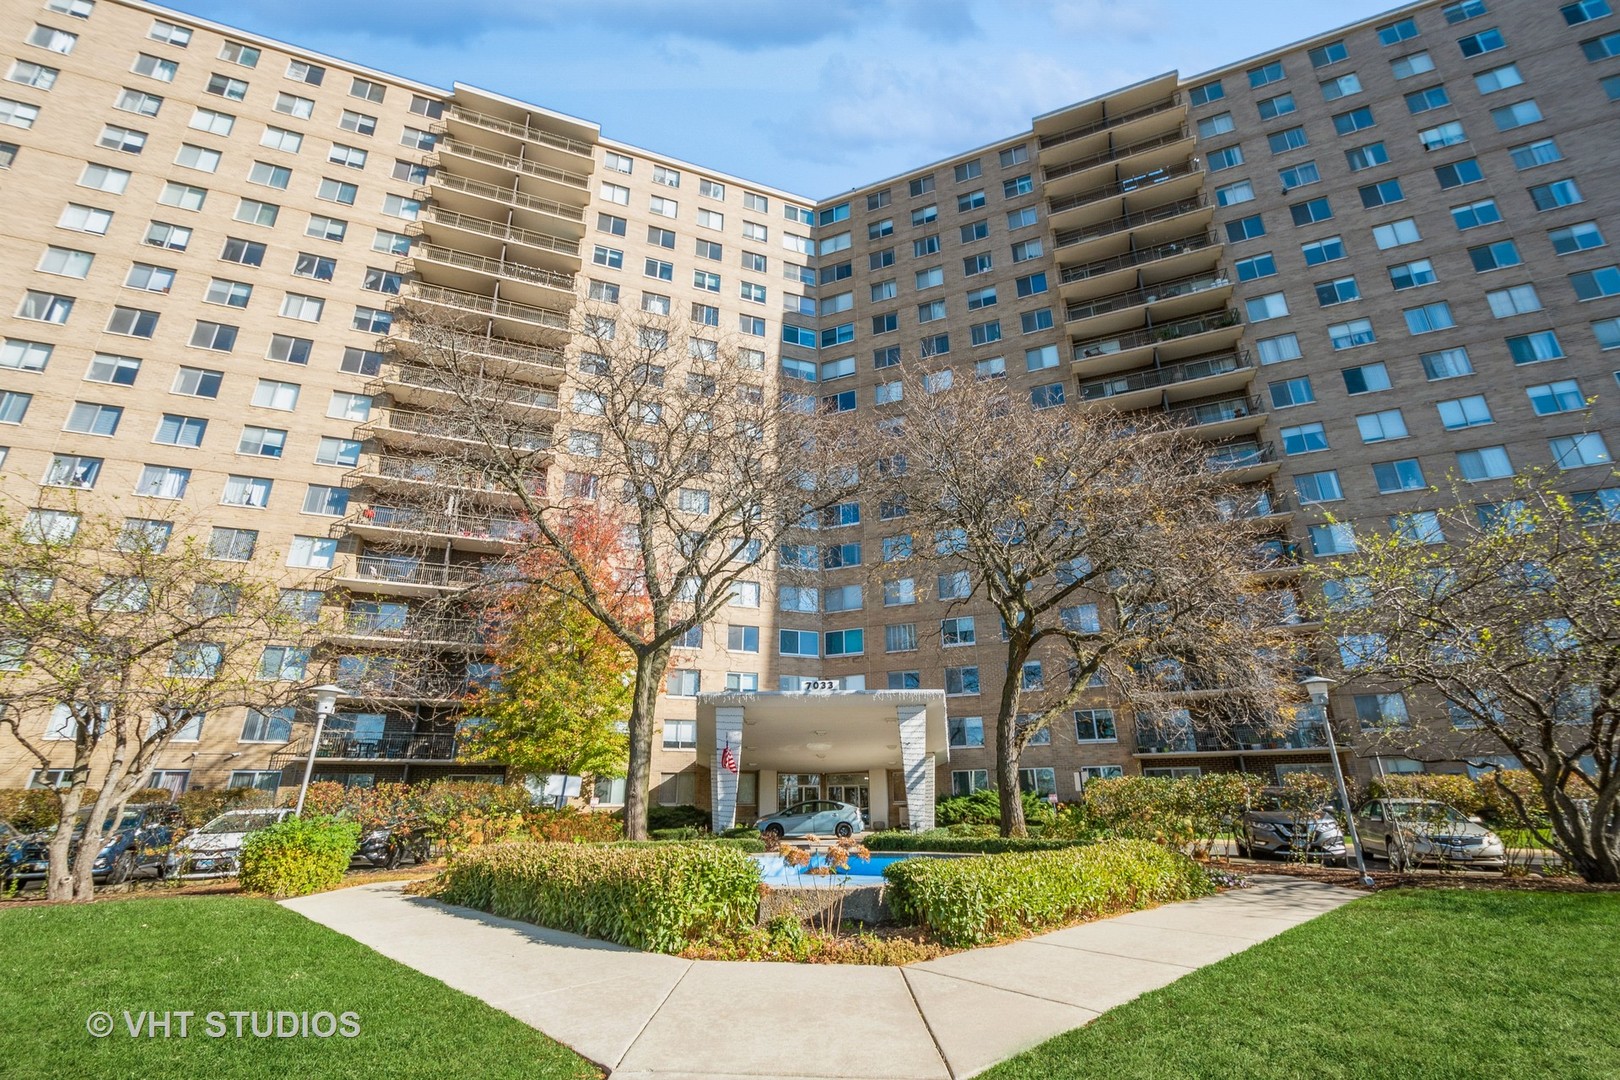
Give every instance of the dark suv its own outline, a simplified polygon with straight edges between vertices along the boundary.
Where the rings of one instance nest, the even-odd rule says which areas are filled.
[[[163,859],[181,823],[179,808],[169,804],[128,805],[117,819],[108,819],[103,828],[102,847],[93,865],[92,878],[96,884],[118,884],[136,875],[146,873],[156,876],[160,873]],[[18,837],[6,845],[0,863],[0,884],[23,883],[44,879],[48,866],[48,848],[55,830],[54,826],[38,832]],[[76,850],[91,812],[87,810],[80,812],[74,831],[73,845]]]

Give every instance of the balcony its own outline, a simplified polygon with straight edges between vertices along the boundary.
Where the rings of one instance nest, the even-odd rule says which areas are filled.
[[[1204,357],[1182,363],[1081,382],[1077,387],[1082,401],[1106,403],[1109,407],[1123,410],[1137,409],[1177,400],[1184,400],[1245,386],[1253,379],[1254,369],[1247,352]]]
[[[426,236],[431,229],[437,236],[440,228],[457,230],[461,234],[456,238],[463,248],[483,245],[497,255],[503,254],[507,245],[518,244],[526,249],[525,256],[538,264],[571,268],[579,265],[580,243],[576,240],[546,232],[518,227],[437,206],[430,205],[424,209],[424,216],[406,227],[406,231],[414,236]]]
[[[432,276],[448,286],[471,290],[488,289],[491,278],[528,295],[530,299],[572,303],[577,278],[571,273],[541,268],[428,243],[415,245],[411,255],[397,266],[400,272],[433,270]]]
[[[415,734],[405,733],[370,735],[359,735],[340,733],[324,733],[315,756],[317,761],[350,760],[382,760],[406,763],[453,761],[456,756],[456,737],[452,734]],[[290,764],[303,761],[308,753],[311,741],[308,736],[278,752],[273,756]]]
[[[483,553],[503,553],[513,544],[530,540],[534,535],[534,529],[516,516],[460,508],[441,510],[426,507],[371,504],[360,507],[332,528],[332,536],[355,535],[368,541],[395,546],[446,545],[455,549]],[[454,500],[446,499],[447,504],[454,505]]]
[[[387,395],[394,403],[406,403],[429,406],[444,405],[443,395],[475,396],[492,407],[508,413],[511,409],[556,412],[559,406],[557,394],[550,390],[514,385],[511,376],[466,369],[472,365],[456,365],[454,376],[440,368],[403,362],[388,365],[384,371],[366,385],[365,390],[374,396]],[[536,422],[550,424],[552,417],[536,418]]]
[[[1123,273],[1163,261],[1160,272],[1172,272],[1179,267],[1173,260],[1185,260],[1181,265],[1188,269],[1215,269],[1222,244],[1213,232],[1205,231],[1126,251],[1110,257],[1064,268],[1059,274],[1059,283],[1066,298],[1083,298],[1095,295],[1098,290],[1135,283],[1135,275]],[[1118,281],[1110,282],[1105,279],[1112,275],[1121,275]]]
[[[1038,148],[1044,158],[1046,152],[1113,129],[1168,112],[1182,110],[1184,99],[1181,92],[1177,91],[1164,98],[1134,109],[1077,126],[1039,139]]]
[[[1165,242],[1177,234],[1186,232],[1185,223],[1178,221],[1183,217],[1207,210],[1206,219],[1212,219],[1213,207],[1207,196],[1200,195],[1169,204],[1131,213],[1089,226],[1063,230],[1055,233],[1054,246],[1058,250],[1128,231],[1146,230],[1147,226],[1170,224],[1168,235],[1137,236],[1133,240],[1153,245]]]
[[[325,575],[337,586],[353,592],[387,593],[393,595],[428,597],[475,587],[487,581],[478,564],[448,564],[426,561],[418,555],[361,555]]]
[[[483,624],[471,619],[414,612],[405,613],[343,612],[339,625],[328,633],[327,639],[332,642],[364,645],[393,644],[440,647],[483,648],[485,635]]]
[[[1201,437],[1216,439],[1257,432],[1266,420],[1258,397],[1242,396],[1166,409],[1167,420],[1175,427],[1192,430]]]
[[[1307,751],[1326,750],[1326,739],[1319,723],[1308,722],[1277,730],[1239,727],[1221,731],[1205,731],[1185,727],[1157,728],[1150,726],[1139,727],[1136,733],[1136,756],[1168,754],[1178,755],[1241,754],[1280,754]]]
[[[1250,489],[1236,496],[1222,498],[1217,505],[1223,519],[1229,521],[1238,520],[1277,524],[1293,514],[1287,495],[1275,493],[1268,488]]]
[[[1279,467],[1273,443],[1241,442],[1222,447],[1205,459],[1207,468],[1223,474],[1240,483],[1256,481],[1277,471]]]
[[[565,204],[556,200],[526,193],[513,187],[498,185],[466,177],[436,171],[429,177],[429,187],[418,190],[418,198],[433,200],[440,205],[465,202],[464,197],[486,203],[493,203],[532,213],[560,225],[568,232],[582,232],[583,212],[579,207]]]
[[[530,181],[565,189],[567,195],[588,189],[588,177],[574,167],[580,163],[568,155],[560,153],[536,153],[532,145],[518,147],[523,153],[512,153],[490,145],[488,139],[459,137],[448,134],[440,137],[436,145],[436,158],[442,167],[451,167],[456,174],[475,176],[498,183]],[[588,159],[585,163],[587,172],[592,164]],[[470,130],[463,135],[474,135]]]
[[[444,307],[460,313],[475,314],[493,320],[499,332],[520,333],[537,329],[566,333],[570,327],[569,317],[566,311],[511,302],[423,283],[417,282],[411,286],[408,301]],[[502,324],[506,324],[506,329],[501,331]]]
[[[592,168],[592,146],[588,143],[567,137],[529,123],[527,116],[519,121],[473,110],[464,106],[452,104],[446,108],[444,118],[436,127],[437,131],[451,132],[457,127],[498,134],[548,149],[562,155],[587,172]]]
[[[1128,324],[1132,321],[1131,314],[1140,308],[1148,308],[1154,322],[1167,322],[1208,306],[1211,300],[1203,294],[1223,292],[1222,301],[1230,297],[1233,281],[1221,270],[1210,270],[1069,304],[1065,309],[1065,322],[1079,322],[1113,314],[1117,324]]]
[[[1305,565],[1304,548],[1296,542],[1280,539],[1268,539],[1256,545],[1254,555],[1254,571],[1257,576],[1264,577],[1290,576],[1299,573]]]
[[[1067,195],[1095,186],[1103,174],[1089,175],[1098,170],[1137,158],[1127,167],[1141,173],[1154,173],[1161,169],[1174,166],[1178,159],[1185,161],[1194,141],[1192,131],[1183,126],[1173,130],[1104,149],[1060,165],[1043,168],[1044,192],[1050,199],[1060,200]]]
[[[565,359],[559,351],[515,341],[473,334],[458,334],[448,342],[426,341],[415,335],[408,323],[402,328],[396,324],[397,333],[381,340],[381,348],[397,357],[410,357],[413,347],[436,349],[443,347],[467,355],[514,365],[514,376],[535,381],[554,382],[564,373]]]
[[[551,439],[548,432],[523,430],[506,423],[497,431],[481,431],[475,421],[446,416],[441,412],[401,408],[386,407],[373,410],[372,418],[357,428],[362,437],[386,445],[407,448],[426,448],[435,443],[450,443],[462,448],[473,448],[490,456],[505,452],[520,455],[537,454],[550,449]]]
[[[377,492],[388,491],[417,494],[423,492],[453,492],[483,505],[516,503],[519,497],[505,484],[496,480],[490,472],[479,472],[460,464],[437,463],[425,457],[380,455],[345,473],[344,478],[349,486]],[[533,482],[537,488],[544,486],[543,470],[533,470]]]
[[[1106,374],[1141,367],[1152,359],[1173,361],[1191,358],[1200,354],[1234,350],[1242,333],[1242,324],[1236,312],[1230,309],[1220,309],[1177,321],[1074,342],[1073,359],[1077,375]]]
[[[1187,158],[1179,162],[1160,166],[1131,177],[1095,186],[1087,190],[1047,200],[1054,229],[1083,226],[1168,202],[1180,201],[1200,194],[1204,172],[1202,165]]]

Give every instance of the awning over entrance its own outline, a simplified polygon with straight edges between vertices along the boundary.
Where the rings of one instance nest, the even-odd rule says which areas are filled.
[[[738,771],[805,773],[869,771],[875,786],[890,767],[903,770],[910,824],[914,830],[933,827],[935,762],[949,759],[945,696],[943,690],[809,691],[793,692],[737,692],[701,694],[697,701],[696,740],[702,762],[705,749],[712,779],[712,806],[715,829],[727,828],[734,822]],[[760,782],[761,799],[766,799],[767,783]],[[882,805],[874,791],[873,805]]]

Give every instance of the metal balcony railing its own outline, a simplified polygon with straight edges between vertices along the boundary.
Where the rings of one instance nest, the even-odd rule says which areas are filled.
[[[568,315],[562,311],[506,301],[437,286],[417,282],[412,284],[411,291],[406,300],[443,305],[496,318],[509,319],[557,330],[569,330]]]
[[[1241,322],[1236,312],[1229,308],[1187,319],[1109,336],[1083,340],[1074,344],[1074,357],[1080,360],[1162,343],[1211,331],[1236,326]]]
[[[477,565],[450,565],[429,563],[416,556],[394,556],[360,555],[351,564],[338,567],[331,572],[332,577],[373,581],[384,583],[419,585],[446,588],[464,588],[482,583],[486,579]]]
[[[574,221],[583,221],[583,212],[580,208],[489,183],[439,171],[431,175],[429,186],[419,189],[416,196],[424,200],[431,199],[440,190],[462,193]]]
[[[1161,147],[1190,139],[1192,134],[1186,127],[1180,127],[1174,131],[1103,151],[1056,167],[1042,170],[1045,181],[1049,183],[1067,176]]]
[[[1060,273],[1060,283],[1066,284],[1107,273],[1139,266],[1162,259],[1220,246],[1220,241],[1213,232],[1205,232],[1124,253],[1105,259],[1077,266],[1067,267]]]
[[[324,733],[316,754],[317,759],[451,761],[456,757],[456,737],[450,734],[384,734],[372,736],[337,733]],[[307,736],[277,752],[276,757],[286,759],[290,763],[302,760],[308,753],[311,739]]]
[[[1184,163],[1159,168],[1144,174],[1094,188],[1071,196],[1049,201],[1049,212],[1054,215],[1103,199],[1126,195],[1151,188],[1164,182],[1204,173],[1203,166],[1190,160]]]
[[[1151,726],[1139,727],[1136,733],[1137,753],[1193,754],[1216,753],[1228,754],[1264,750],[1278,751],[1295,750],[1306,751],[1326,748],[1326,739],[1319,723],[1311,721],[1275,731],[1262,728],[1236,728],[1204,731],[1192,728],[1162,729]]]
[[[1213,424],[1254,416],[1262,413],[1259,397],[1241,396],[1229,399],[1166,409],[1166,415],[1172,424],[1191,427]]]
[[[1168,204],[1128,214],[1094,225],[1057,232],[1054,238],[1055,247],[1060,249],[1064,247],[1179,216],[1209,206],[1209,197],[1201,195]]]
[[[495,116],[458,105],[450,105],[446,110],[444,119],[436,126],[436,130],[447,130],[447,121],[451,119],[487,130],[534,142],[588,159],[593,151],[589,143],[567,137],[530,124],[526,120],[521,122]]]
[[[1101,118],[1095,121],[1048,136],[1041,137],[1037,148],[1044,150],[1149,116],[1179,108],[1185,99],[1179,90],[1165,98],[1127,112]]]
[[[464,385],[458,385],[445,371],[422,365],[399,363],[391,365],[367,384],[366,390],[374,395],[388,393],[391,385],[411,387],[453,394],[459,390],[469,394],[474,391],[494,393],[489,386],[474,386],[470,390]],[[559,406],[557,394],[551,390],[532,389],[504,384],[499,387],[501,400],[488,402],[493,409],[513,405],[528,409],[557,410]]]
[[[1227,471],[1238,470],[1272,462],[1276,460],[1274,445],[1268,442],[1263,444],[1252,443],[1236,444],[1224,447],[1212,454],[1207,460],[1207,468],[1218,471]]]
[[[411,262],[419,260],[473,271],[573,293],[576,281],[574,275],[530,266],[462,251],[439,245],[426,243],[417,245],[408,259],[402,260],[400,270],[409,270]]]
[[[506,339],[469,334],[459,334],[451,342],[453,347],[465,353],[525,365],[544,370],[536,373],[536,378],[542,374],[552,377],[564,371],[565,361],[561,353],[557,351]],[[402,334],[382,339],[379,348],[397,355],[409,355],[409,346],[435,347],[439,342],[422,340],[413,334],[407,322]]]
[[[415,237],[425,235],[428,225],[435,224],[480,234],[505,242],[512,242],[577,258],[580,254],[580,244],[575,241],[545,233],[499,222],[437,206],[431,206],[426,209],[426,216],[409,226],[406,231]]]
[[[445,512],[418,507],[373,504],[360,507],[335,527],[338,532],[357,526],[384,529],[409,535],[424,534],[481,540],[514,541],[525,539],[532,535],[533,529],[515,517],[469,511]]]
[[[1230,373],[1251,368],[1250,356],[1245,352],[1236,352],[1217,356],[1205,357],[1177,364],[1081,382],[1078,387],[1082,400],[1099,400],[1143,390],[1154,389]]]
[[[1191,275],[1136,289],[1124,291],[1069,305],[1065,308],[1065,320],[1073,322],[1114,311],[1194,294],[1229,285],[1231,281],[1224,272],[1216,271]]]

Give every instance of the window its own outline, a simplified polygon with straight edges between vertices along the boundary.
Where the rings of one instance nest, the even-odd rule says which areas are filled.
[[[21,424],[31,403],[33,395],[14,391],[5,390],[0,392],[0,423],[13,424]]]
[[[251,403],[257,407],[288,411],[295,409],[301,389],[300,384],[260,378],[257,382]]]
[[[249,224],[268,227],[275,226],[279,213],[279,206],[253,199],[241,198],[233,216],[236,220]]]
[[[1302,505],[1339,501],[1344,498],[1337,470],[1326,470],[1318,472],[1297,475],[1294,480],[1296,492]]]
[[[694,697],[701,691],[701,673],[696,669],[676,668],[670,670],[666,677],[666,692],[669,696]],[[664,744],[666,748],[689,748],[695,745],[695,722],[667,720],[664,725]]]
[[[1476,158],[1466,158],[1455,162],[1436,167],[1434,170],[1439,186],[1443,190],[1479,182],[1484,179],[1483,171]]]
[[[291,541],[287,563],[290,566],[317,569],[330,569],[336,555],[338,540],[321,537],[296,536]]]
[[[1358,393],[1373,393],[1390,389],[1390,373],[1381,360],[1376,363],[1362,364],[1357,368],[1345,368],[1340,373],[1345,379],[1345,392],[1354,395]]]
[[[1510,148],[1510,156],[1516,168],[1521,171],[1563,160],[1563,155],[1554,138],[1547,138]]]
[[[1274,337],[1259,339],[1256,344],[1261,364],[1266,365],[1278,363],[1300,358],[1302,354],[1297,335],[1290,333]]]
[[[1381,251],[1421,241],[1421,237],[1415,219],[1407,218],[1374,227],[1372,233],[1376,245]]]
[[[1269,252],[1240,260],[1235,263],[1236,272],[1239,281],[1247,281],[1276,275],[1276,265],[1272,253]]]
[[[17,318],[60,324],[64,324],[69,320],[76,298],[57,294],[27,290],[17,313]]]
[[[324,311],[324,302],[322,298],[288,292],[284,297],[280,310],[282,316],[309,322],[319,322]]]
[[[644,276],[666,281],[673,281],[673,264],[667,261],[648,258],[644,260]]]
[[[123,194],[127,187],[131,174],[127,171],[92,163],[86,165],[78,182],[80,186],[117,195]]]
[[[122,416],[122,408],[108,405],[75,401],[62,430],[77,433],[109,437],[115,435]]]
[[[1283,79],[1286,75],[1281,61],[1274,61],[1258,67],[1249,69],[1247,73],[1251,88],[1258,88]]]
[[[54,348],[51,344],[8,338],[0,346],[0,367],[23,371],[44,371]],[[122,385],[133,385],[134,378],[132,373]],[[112,382],[116,381],[109,377],[93,381]],[[135,361],[135,365],[138,370],[139,361]]]
[[[182,251],[187,248],[192,232],[189,228],[153,221],[150,225],[144,240],[148,245]]]
[[[1266,232],[1262,217],[1257,214],[1226,223],[1226,231],[1228,242],[1236,243],[1265,236]]]
[[[51,246],[46,249],[37,267],[40,272],[80,279],[86,278],[95,256],[90,252]],[[167,272],[172,283],[172,272]]]
[[[1263,121],[1273,119],[1296,111],[1296,103],[1291,93],[1285,93],[1258,102],[1257,107],[1259,118]]]
[[[1611,265],[1594,270],[1570,275],[1569,279],[1578,299],[1582,302],[1620,294],[1620,266]]]
[[[1367,107],[1362,107],[1343,113],[1337,114],[1332,118],[1336,132],[1340,135],[1346,135],[1375,126],[1375,122],[1371,109]],[[1358,167],[1352,162],[1352,168]]]
[[[1245,300],[1245,308],[1249,322],[1256,323],[1287,316],[1289,312],[1285,296],[1280,291]]]
[[[180,499],[184,497],[189,484],[190,469],[148,464],[144,466],[139,478],[136,493],[143,496],[170,499]]]
[[[1191,88],[1188,93],[1189,101],[1194,108],[1224,98],[1224,90],[1220,79]]]
[[[1430,260],[1422,259],[1389,267],[1388,272],[1392,285],[1396,291],[1400,291],[1435,283],[1437,279]]]
[[[1332,101],[1361,92],[1362,87],[1358,77],[1354,72],[1327,81],[1319,84],[1325,101]]]
[[[1487,292],[1486,297],[1494,318],[1505,318],[1517,315],[1541,310],[1542,304],[1533,285],[1525,284],[1504,289]]]
[[[945,689],[948,696],[965,696],[976,695],[980,692],[979,670],[977,666],[966,666],[962,667],[946,667],[945,672]]]
[[[160,96],[127,88],[123,88],[113,104],[115,108],[148,117],[156,117],[159,112],[164,99]]]
[[[1511,63],[1474,75],[1476,87],[1482,96],[1523,84],[1524,80],[1516,64]]]
[[[1273,407],[1280,409],[1309,403],[1315,401],[1314,394],[1309,376],[1303,376],[1296,378],[1268,384],[1268,391]]]
[[[1254,200],[1255,196],[1252,182],[1248,180],[1242,180],[1215,189],[1215,193],[1217,205],[1222,207],[1239,204]]]
[[[1211,138],[1234,131],[1235,125],[1230,112],[1224,112],[1197,120],[1197,126],[1198,138],[1205,139]]]
[[[1347,163],[1351,171],[1359,171],[1371,167],[1387,163],[1389,159],[1384,142],[1376,142],[1344,151]]]
[[[1491,110],[1491,116],[1499,131],[1508,131],[1540,121],[1544,118],[1535,100],[1527,100]]]
[[[1324,451],[1330,448],[1323,424],[1318,422],[1297,426],[1285,427],[1280,430],[1280,436],[1285,454],[1296,455]]]
[[[188,47],[192,34],[190,29],[162,20],[154,20],[147,36],[154,40],[181,48]]]
[[[1425,50],[1420,52],[1392,59],[1390,63],[1392,74],[1397,80],[1401,80],[1432,71],[1435,67],[1433,60]]]
[[[1473,481],[1502,478],[1513,475],[1511,463],[1505,448],[1501,445],[1457,452],[1458,469],[1464,480]]]
[[[78,40],[77,35],[41,24],[35,24],[26,39],[28,43],[61,54],[71,54]]]
[[[1588,405],[1576,380],[1563,380],[1557,382],[1528,387],[1526,392],[1536,415],[1550,415],[1583,409]]]
[[[825,632],[825,655],[829,657],[864,654],[864,631],[860,629],[846,629]]]
[[[1408,434],[1402,411],[1397,408],[1357,416],[1357,425],[1363,443],[1367,444],[1405,438]]]
[[[213,278],[205,291],[204,301],[208,303],[241,308],[248,306],[252,291],[252,286],[246,283]]]
[[[1410,458],[1387,462],[1375,463],[1373,467],[1374,479],[1380,493],[1387,494],[1425,489],[1426,482],[1418,459]]]
[[[115,306],[107,324],[106,332],[128,336],[144,338],[153,338],[159,319],[159,314],[153,311]]]
[[[1516,364],[1525,364],[1560,358],[1566,355],[1555,332],[1549,330],[1525,335],[1510,337],[1506,340],[1510,354]]]
[[[1353,526],[1348,523],[1330,523],[1309,526],[1308,531],[1313,555],[1319,556],[1355,553],[1357,546]]]
[[[340,128],[357,134],[369,136],[374,134],[376,129],[377,117],[348,110],[343,110],[340,117],[339,124]]]
[[[949,717],[948,736],[949,746],[954,749],[965,748],[976,748],[985,746],[982,717]]]
[[[1336,235],[1301,245],[1303,255],[1307,265],[1312,266],[1339,260],[1345,258],[1346,254],[1342,238]]]
[[[200,447],[207,425],[206,419],[164,413],[152,441],[157,443],[190,448]]]
[[[904,624],[892,624],[885,627],[885,651],[891,653],[913,651],[917,650],[917,638],[915,624],[906,623]]]
[[[1458,40],[1458,47],[1464,57],[1472,57],[1505,48],[1505,41],[1499,29],[1491,28]]]
[[[1359,285],[1353,275],[1325,282],[1316,283],[1314,287],[1319,306],[1325,307],[1360,299]]]
[[[1620,348],[1620,319],[1607,319],[1592,324],[1593,331],[1600,349],[1609,350]]]
[[[1583,53],[1589,62],[1595,62],[1620,54],[1620,34],[1610,34],[1602,37],[1588,40],[1581,43]]]
[[[201,211],[208,192],[203,188],[168,181],[161,190],[157,201],[162,204],[190,211]]]
[[[229,77],[216,73],[211,75],[209,80],[205,87],[205,92],[226,98],[232,101],[242,101],[246,96],[248,85],[245,81]]]
[[[1448,430],[1458,430],[1472,426],[1491,424],[1494,420],[1484,397],[1479,395],[1438,402],[1437,407],[1443,426]]]
[[[1468,141],[1465,131],[1461,122],[1452,121],[1418,132],[1419,141],[1427,152]]]
[[[1211,151],[1206,155],[1206,167],[1211,172],[1217,172],[1236,167],[1244,163],[1244,158],[1241,146],[1235,145]]]
[[[1476,274],[1518,265],[1523,261],[1513,240],[1504,240],[1468,249],[1468,254]]]
[[[82,205],[69,203],[58,220],[58,227],[99,235],[105,235],[113,218],[112,212]]]
[[[253,426],[244,426],[240,435],[237,450],[239,454],[272,458],[280,458],[285,446],[286,434],[285,430]]]
[[[1560,12],[1568,25],[1576,25],[1613,14],[1607,0],[1577,0],[1560,8]]]
[[[1534,186],[1528,189],[1534,204],[1539,212],[1559,207],[1581,203],[1584,199],[1573,179],[1563,179],[1552,183]]]
[[[1555,462],[1562,471],[1586,466],[1613,463],[1602,434],[1590,432],[1549,439],[1548,444]]]
[[[267,507],[274,482],[267,478],[237,475],[228,475],[219,501],[224,505],[258,508]]]
[[[1279,171],[1279,177],[1285,191],[1305,186],[1319,182],[1321,178],[1317,165],[1313,160]]]

